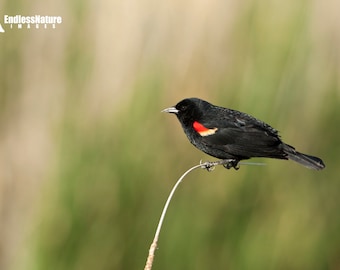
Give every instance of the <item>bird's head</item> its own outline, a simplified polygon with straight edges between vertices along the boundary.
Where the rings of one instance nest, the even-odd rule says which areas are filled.
[[[165,109],[161,111],[164,112],[176,114],[177,118],[178,118],[182,125],[186,126],[188,125],[192,125],[193,122],[196,121],[202,117],[203,113],[203,108],[211,104],[203,100],[196,98],[188,98],[181,101],[174,106]]]

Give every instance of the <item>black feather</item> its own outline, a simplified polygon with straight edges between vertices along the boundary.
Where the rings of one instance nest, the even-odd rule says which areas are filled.
[[[282,159],[290,159],[299,163],[308,168],[319,170],[324,168],[325,166],[321,159],[308,155],[297,152],[295,148],[282,142],[277,130],[248,114],[238,111],[213,105],[203,100],[196,98],[189,98],[181,101],[174,107],[164,110],[167,112],[175,113],[182,126],[185,133],[192,144],[202,151],[210,155],[220,159],[233,159],[237,162],[244,159],[248,159],[254,157],[264,157]],[[209,131],[209,129],[214,131],[203,135],[194,128],[194,122],[197,122]]]

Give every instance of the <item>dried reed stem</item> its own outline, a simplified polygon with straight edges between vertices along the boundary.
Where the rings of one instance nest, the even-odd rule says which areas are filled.
[[[177,188],[187,174],[196,169],[199,168],[207,169],[208,171],[212,171],[216,165],[224,165],[228,164],[234,160],[218,160],[220,161],[211,162],[207,162],[201,163],[198,165],[194,166],[185,172],[178,180],[172,189],[169,195],[162,212],[156,231],[154,238],[149,250],[149,254],[146,263],[144,270],[151,270],[154,258],[155,251],[157,247],[158,241],[159,236],[164,219],[169,205],[172,198]]]

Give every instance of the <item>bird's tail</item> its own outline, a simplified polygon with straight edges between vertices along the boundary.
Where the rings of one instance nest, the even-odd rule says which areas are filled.
[[[323,162],[320,158],[301,153],[295,150],[292,146],[286,145],[284,145],[284,151],[287,155],[288,159],[292,160],[310,169],[319,170],[321,170],[325,168],[325,164]]]

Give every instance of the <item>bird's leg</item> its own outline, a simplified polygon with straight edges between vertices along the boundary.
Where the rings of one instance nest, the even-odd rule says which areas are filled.
[[[236,170],[240,169],[239,168],[239,160],[233,159],[223,159],[225,160],[221,160],[210,162],[204,162],[200,161],[201,166],[209,171],[209,172],[214,170],[216,165],[222,165],[227,169],[233,168]]]
[[[235,168],[233,169],[238,170],[240,167],[238,163],[239,163],[239,160],[233,159],[228,159],[226,160],[220,160],[223,162],[221,163],[226,169]]]

